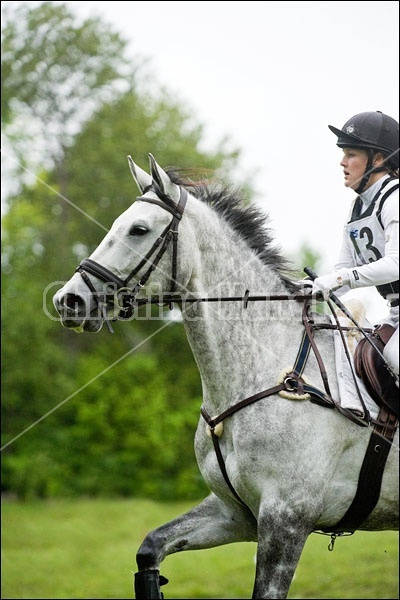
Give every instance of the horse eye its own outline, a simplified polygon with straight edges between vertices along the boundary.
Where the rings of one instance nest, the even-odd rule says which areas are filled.
[[[141,226],[133,225],[129,232],[129,235],[136,236],[141,236],[145,235],[148,231],[144,226]]]

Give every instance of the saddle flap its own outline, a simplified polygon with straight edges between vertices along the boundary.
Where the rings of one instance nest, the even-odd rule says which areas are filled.
[[[358,344],[355,351],[354,360],[354,364],[357,375],[362,379],[368,392],[377,404],[379,406],[385,405],[398,416],[399,412],[398,390],[393,377],[389,374],[383,359],[365,337]],[[385,324],[378,327],[368,336],[381,353],[394,331],[394,328],[390,324]]]

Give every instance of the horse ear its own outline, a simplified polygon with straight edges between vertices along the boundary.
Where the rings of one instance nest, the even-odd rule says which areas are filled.
[[[172,182],[169,176],[157,163],[154,158],[152,154],[149,154],[150,164],[150,171],[153,179],[156,184],[164,195],[165,195],[172,199],[173,201],[178,202],[180,197],[180,193],[179,186]]]
[[[152,182],[152,177],[137,165],[133,161],[129,154],[127,157],[130,170],[134,180],[142,194],[145,190],[145,189],[151,186]]]

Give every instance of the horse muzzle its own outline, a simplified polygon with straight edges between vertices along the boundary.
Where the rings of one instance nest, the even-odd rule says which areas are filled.
[[[104,320],[99,308],[98,304],[85,289],[81,290],[75,289],[70,281],[53,296],[53,303],[56,310],[60,317],[61,324],[65,327],[73,330],[77,332],[95,332],[100,330],[103,324]]]

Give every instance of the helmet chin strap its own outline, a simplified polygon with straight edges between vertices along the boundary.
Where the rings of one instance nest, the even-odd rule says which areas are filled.
[[[387,168],[385,166],[373,167],[373,160],[376,153],[377,152],[370,148],[367,150],[368,158],[366,168],[363,176],[359,185],[355,190],[356,194],[361,194],[364,190],[372,174],[379,172],[387,171]]]

